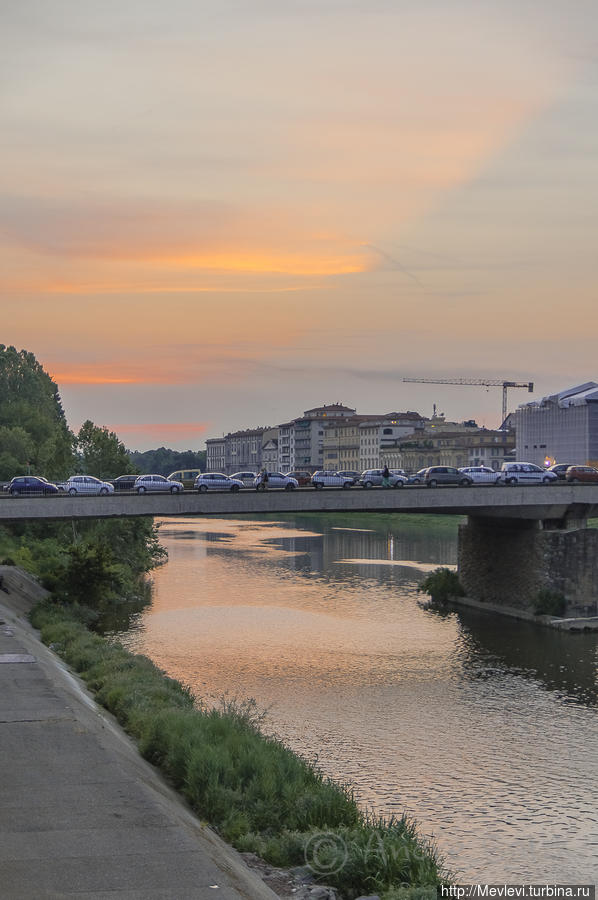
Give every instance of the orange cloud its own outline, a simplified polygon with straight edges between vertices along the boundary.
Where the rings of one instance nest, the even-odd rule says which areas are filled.
[[[198,423],[150,423],[128,424],[111,424],[106,427],[113,431],[119,435],[123,434],[134,436],[141,436],[161,439],[166,438],[173,440],[179,440],[187,436],[198,436],[205,433],[211,426],[211,422],[200,422]]]
[[[58,384],[99,385],[144,383],[147,379],[131,377],[103,375],[94,372],[70,370],[72,371],[60,371],[51,373],[52,379]]]
[[[309,276],[320,276],[356,273],[366,271],[369,266],[365,253],[321,255],[306,255],[301,253],[234,251],[235,250],[192,255],[165,260],[168,264],[181,265],[198,269],[268,273]]]

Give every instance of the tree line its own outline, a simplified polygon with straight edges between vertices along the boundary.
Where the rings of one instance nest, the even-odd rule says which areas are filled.
[[[83,603],[100,613],[126,599],[142,597],[143,593],[140,577],[165,556],[165,551],[160,547],[152,518],[125,519],[6,524],[0,528],[0,562],[19,565],[36,575],[58,600],[72,604]],[[39,474],[57,482],[74,472],[87,473],[106,480],[145,469],[139,468],[115,433],[88,420],[75,435],[68,427],[57,386],[32,353],[0,344],[0,478],[6,480],[18,474]]]

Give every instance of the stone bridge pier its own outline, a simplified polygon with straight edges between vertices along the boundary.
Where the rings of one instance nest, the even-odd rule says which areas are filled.
[[[533,612],[538,592],[544,589],[563,595],[566,601],[566,616],[598,615],[598,529],[587,528],[587,520],[581,519],[541,520],[474,516],[470,515],[466,524],[459,526],[458,574],[467,596],[478,601],[503,605]]]

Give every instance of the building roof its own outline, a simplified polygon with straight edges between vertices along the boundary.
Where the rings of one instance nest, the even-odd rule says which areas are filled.
[[[544,407],[555,404],[562,408],[566,408],[572,406],[584,405],[589,402],[598,402],[598,383],[594,382],[588,382],[581,385],[576,386],[551,395],[547,395],[540,400],[535,400],[519,405],[519,408],[533,408]]]
[[[264,426],[251,429],[240,430],[235,432],[229,433],[225,436],[227,438],[248,437],[255,436],[255,437],[263,435],[264,432],[270,430],[271,426]]]
[[[336,404],[324,405],[304,411],[303,417],[308,417],[313,416],[319,413],[320,414],[327,417],[332,414],[336,413],[345,414],[355,414],[357,410],[347,407],[340,403],[334,403]]]

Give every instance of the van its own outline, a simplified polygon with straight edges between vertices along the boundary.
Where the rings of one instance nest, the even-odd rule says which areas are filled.
[[[195,480],[202,472],[198,469],[191,469],[187,470],[178,470],[173,472],[167,476],[167,480],[181,482],[186,490],[191,490],[194,488]]]
[[[557,475],[553,472],[542,468],[538,465],[526,462],[506,462],[502,464],[500,474],[501,483],[509,485],[528,484],[555,484],[558,480]]]

